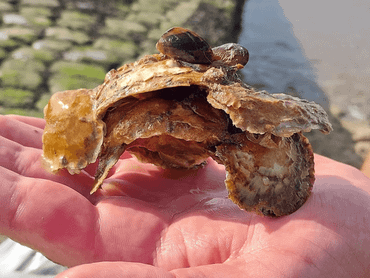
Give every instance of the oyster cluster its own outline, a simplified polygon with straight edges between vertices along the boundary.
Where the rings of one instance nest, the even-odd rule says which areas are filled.
[[[316,128],[327,134],[332,129],[325,112],[318,104],[283,94],[270,94],[264,91],[257,91],[240,80],[236,72],[246,64],[249,55],[246,49],[236,44],[230,44],[211,49],[203,39],[195,45],[188,45],[189,35],[178,37],[185,32],[189,32],[191,41],[195,33],[183,28],[175,28],[164,34],[157,46],[161,54],[148,55],[139,60],[108,72],[103,84],[93,89],[70,90],[54,94],[44,110],[46,124],[43,136],[43,158],[53,172],[65,168],[72,174],[78,173],[89,164],[99,160],[91,193],[98,189],[123,152],[128,151],[142,161],[166,168],[192,169],[202,166],[209,156],[226,168],[226,186],[231,200],[244,210],[267,216],[280,216],[290,214],[302,206],[309,196],[314,182],[314,165],[313,152],[309,142],[302,134]],[[163,37],[176,36],[165,42],[167,48],[163,48]],[[203,51],[208,59],[200,60]],[[172,43],[179,38],[180,44]]]

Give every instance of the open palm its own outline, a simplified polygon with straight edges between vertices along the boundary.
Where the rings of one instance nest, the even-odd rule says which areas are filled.
[[[42,145],[41,139],[44,123],[42,119],[14,116],[0,116],[0,233],[42,252],[53,261],[71,267],[59,277],[271,277],[370,277],[370,181],[354,168],[316,155],[316,180],[312,195],[303,207],[291,215],[273,219],[242,211],[228,199],[224,184],[225,174],[223,167],[210,160],[207,166],[201,169],[189,171],[163,170],[149,164],[142,164],[128,155],[123,156],[111,171],[102,188],[94,195],[89,194],[96,165],[91,165],[78,175],[70,175],[64,170],[55,175],[46,171],[41,161]]]

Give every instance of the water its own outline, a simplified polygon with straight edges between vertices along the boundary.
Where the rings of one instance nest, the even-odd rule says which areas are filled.
[[[316,83],[316,77],[314,71],[309,62],[303,53],[302,47],[292,31],[292,25],[284,15],[284,11],[277,0],[248,0],[244,7],[243,16],[243,30],[239,39],[239,43],[247,48],[250,53],[250,61],[242,71],[246,82],[260,89],[266,90],[271,93],[289,93],[311,101],[315,101],[324,107],[324,109],[328,109],[329,105],[328,99],[324,92]]]

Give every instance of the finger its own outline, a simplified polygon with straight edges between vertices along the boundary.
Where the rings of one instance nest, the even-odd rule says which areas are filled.
[[[77,266],[67,270],[63,272],[56,276],[56,278],[80,278],[84,277],[95,278],[117,277],[124,278],[133,278],[137,277],[156,278],[175,278],[175,276],[169,272],[163,269],[149,265],[145,264],[138,263],[120,262],[99,262],[101,263],[88,264]]]
[[[85,262],[87,256],[90,261],[93,256],[98,215],[96,207],[92,205],[89,201],[76,191],[60,184],[42,179],[34,179],[20,176],[15,173],[0,167],[1,184],[0,197],[0,234],[3,234],[19,242],[42,252],[51,259],[66,265],[73,265]]]
[[[14,119],[29,125],[37,127],[41,129],[44,129],[45,125],[45,120],[41,118],[30,117],[26,116],[16,115],[5,115],[5,117],[13,118]]]
[[[160,213],[149,205],[134,199],[124,197],[103,199],[95,206],[83,196],[74,190],[55,182],[39,179],[24,177],[0,167],[0,174],[2,178],[0,194],[0,233],[41,252],[54,261],[70,267],[80,264],[106,260],[139,261],[146,263],[153,263],[153,255],[162,232],[167,227],[169,217]]]
[[[26,121],[18,121],[17,117],[4,116],[0,115],[0,136],[1,136],[10,140],[18,143],[24,146],[41,149],[42,147],[42,136],[43,130],[39,127],[40,125],[39,120],[35,118],[29,118],[26,120],[24,116],[22,119]],[[33,126],[31,123],[37,124]]]
[[[15,142],[0,136],[0,166],[22,176],[28,177],[45,179],[60,183],[62,185],[66,185],[74,189],[82,194],[86,197],[90,196],[89,192],[93,179],[89,174],[82,172],[77,175],[70,175],[66,170],[62,170],[55,174],[51,173],[44,164],[41,156],[42,150],[23,146]],[[3,186],[0,182],[0,185],[3,189]]]

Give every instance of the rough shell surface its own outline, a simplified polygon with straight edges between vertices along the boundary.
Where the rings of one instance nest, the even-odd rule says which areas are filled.
[[[228,43],[226,44],[212,48],[213,53],[214,57],[214,60],[221,60],[225,63],[230,66],[235,66],[238,64],[242,64],[240,65],[244,66],[248,63],[249,59],[249,53],[247,49],[240,45],[235,43]]]
[[[152,163],[165,168],[177,168],[188,169],[201,167],[209,156],[224,165],[227,173],[225,183],[229,193],[229,198],[241,208],[261,215],[276,216],[286,215],[292,213],[302,206],[309,196],[314,182],[314,169],[313,154],[309,141],[301,134],[312,129],[318,129],[325,133],[331,132],[331,126],[323,109],[317,104],[283,94],[271,95],[263,91],[257,91],[241,81],[235,72],[238,68],[216,61],[211,64],[192,64],[159,54],[145,57],[134,63],[128,64],[108,73],[103,84],[92,90],[81,90],[61,92],[53,95],[45,109],[46,126],[43,138],[44,148],[44,158],[53,171],[66,167],[71,173],[76,173],[99,158],[99,163],[92,192],[96,191],[104,181],[110,169],[117,161],[124,151],[132,152],[140,161]],[[61,144],[54,138],[63,138]]]

